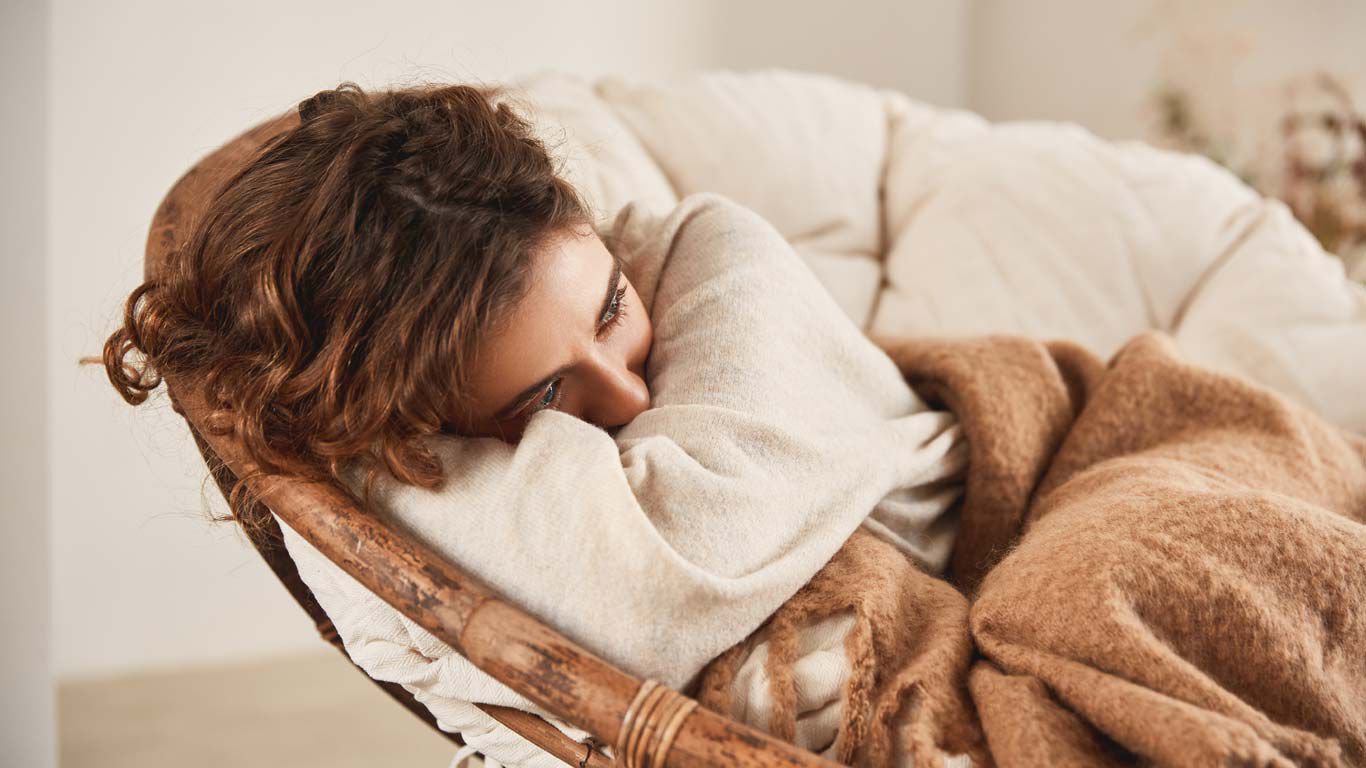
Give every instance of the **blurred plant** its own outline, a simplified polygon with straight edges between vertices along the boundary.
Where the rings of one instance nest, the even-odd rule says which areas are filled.
[[[1246,182],[1254,186],[1255,170],[1238,168],[1238,164],[1230,159],[1232,154],[1226,142],[1217,140],[1204,126],[1192,109],[1190,96],[1178,86],[1166,86],[1158,89],[1156,96],[1157,108],[1160,122],[1158,129],[1166,144],[1183,151],[1199,153],[1235,172]]]
[[[1279,124],[1271,127],[1270,156],[1261,155],[1269,163],[1258,167],[1233,159],[1232,137],[1219,137],[1199,120],[1193,99],[1183,87],[1169,85],[1158,88],[1155,99],[1159,121],[1157,128],[1165,144],[1185,151],[1198,152],[1223,165],[1259,191],[1283,200],[1326,250],[1341,257],[1351,278],[1366,282],[1366,117],[1358,112],[1347,89],[1339,80],[1323,72],[1289,82],[1283,92],[1283,106],[1277,111]]]

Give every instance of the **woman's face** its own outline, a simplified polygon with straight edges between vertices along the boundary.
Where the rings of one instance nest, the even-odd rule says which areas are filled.
[[[645,363],[652,340],[652,325],[633,287],[621,271],[619,262],[591,229],[585,231],[565,231],[534,256],[530,288],[500,332],[480,341],[470,395],[473,403],[461,433],[472,436],[492,436],[516,443],[531,415],[543,408],[554,408],[613,432],[650,406],[650,395],[645,382]]]

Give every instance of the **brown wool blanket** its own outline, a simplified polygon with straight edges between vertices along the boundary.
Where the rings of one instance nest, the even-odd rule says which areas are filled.
[[[725,713],[736,668],[759,637],[771,643],[767,667],[774,707],[768,731],[791,741],[797,701],[792,668],[798,628],[822,617],[852,609],[857,619],[844,644],[851,666],[836,745],[841,762],[870,766],[939,766],[948,755],[967,753],[976,765],[1025,766],[1313,766],[1366,765],[1366,438],[1333,426],[1302,405],[1252,382],[1187,363],[1167,334],[1152,330],[1132,338],[1107,364],[1076,344],[1002,335],[956,338],[875,338],[926,401],[955,410],[966,431],[971,451],[958,538],[945,579],[929,576],[884,542],[860,528],[818,574],[749,638],[709,663],[695,692],[702,705]]]

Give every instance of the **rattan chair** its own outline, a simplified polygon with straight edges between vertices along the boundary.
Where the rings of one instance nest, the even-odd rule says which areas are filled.
[[[478,704],[483,711],[570,766],[833,766],[831,761],[697,705],[695,701],[653,680],[641,680],[617,669],[503,599],[449,561],[357,508],[339,488],[292,478],[258,475],[241,444],[230,435],[215,434],[204,425],[205,404],[200,394],[168,379],[165,384],[175,409],[185,420],[213,477],[226,499],[243,477],[260,500],[247,511],[251,542],[315,624],[321,636],[345,655],[341,639],[287,554],[273,512],[368,589],[460,652],[481,669],[563,720],[592,733],[600,745],[612,744],[616,762],[590,744],[580,744],[537,715],[513,708]],[[154,214],[145,253],[145,275],[152,278],[195,225],[198,215],[216,190],[272,136],[298,123],[293,110],[249,129],[200,160],[175,183]],[[374,681],[397,701],[436,729],[435,717],[401,685]],[[457,745],[464,745],[459,735],[442,732]]]

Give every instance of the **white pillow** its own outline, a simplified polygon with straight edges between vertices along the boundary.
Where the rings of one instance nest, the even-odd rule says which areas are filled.
[[[855,326],[788,243],[761,216],[718,194],[700,192],[664,212],[632,203],[615,218],[610,239],[655,326],[647,373],[653,404],[615,436],[561,411],[538,411],[515,447],[492,438],[433,439],[449,477],[437,493],[384,481],[378,485],[379,513],[533,615],[627,672],[684,690],[709,660],[747,636],[817,571],[863,521],[935,571],[944,567],[956,523],[942,514],[959,495],[966,450],[953,414],[929,409],[904,381],[894,363]],[[380,600],[284,525],[287,547],[357,663],[374,678],[402,683],[435,713],[443,727],[471,734],[495,730],[470,701],[491,702],[546,714]],[[496,756],[512,764],[531,759],[538,751],[528,745],[528,757]],[[587,735],[549,718],[577,739]]]

